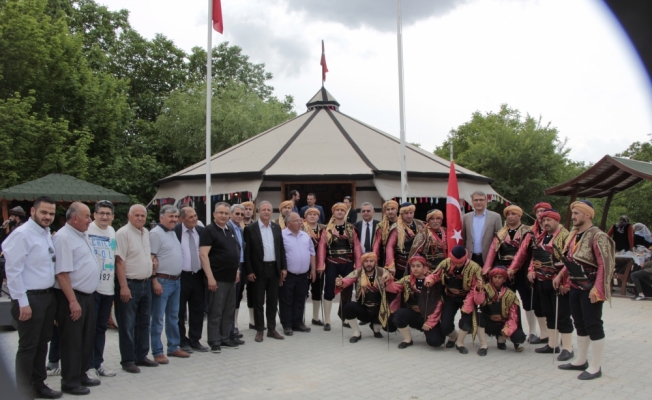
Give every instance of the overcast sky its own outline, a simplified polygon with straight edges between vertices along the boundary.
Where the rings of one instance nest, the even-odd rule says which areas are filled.
[[[567,137],[572,159],[596,163],[605,154],[614,154],[625,149],[634,141],[645,141],[652,132],[652,93],[644,69],[622,29],[600,0],[403,0],[403,29],[407,139],[430,151],[445,140],[450,130],[469,120],[473,112],[497,111],[503,103],[548,122],[559,130],[561,138]],[[223,0],[224,35],[213,33],[213,44],[225,41],[241,46],[254,62],[263,62],[275,78],[270,82],[279,98],[289,94],[294,96],[298,114],[306,111],[305,103],[321,88],[321,39],[325,41],[328,68],[326,87],[341,104],[340,111],[395,136],[399,136],[398,79],[396,29],[396,2],[392,0]],[[139,0],[97,0],[112,9],[128,8],[132,26],[147,38],[161,32],[186,51],[195,46],[206,46],[207,1]]]

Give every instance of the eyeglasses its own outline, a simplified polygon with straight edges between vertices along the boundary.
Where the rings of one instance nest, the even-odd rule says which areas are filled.
[[[96,212],[96,214],[102,217],[108,217],[114,214],[111,212]]]
[[[54,255],[55,251],[52,247],[49,247],[48,250],[51,255],[52,253],[52,262],[56,262],[56,255]]]
[[[242,216],[245,214],[241,213],[234,212],[233,214],[236,216]]]
[[[371,210],[361,210],[362,213],[370,213],[373,211]]]

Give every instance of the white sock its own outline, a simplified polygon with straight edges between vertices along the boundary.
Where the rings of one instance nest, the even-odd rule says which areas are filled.
[[[550,330],[551,335],[549,339],[549,346],[554,349],[558,347],[559,346],[560,338],[558,330]]]
[[[448,337],[448,341],[456,341],[456,340],[458,336],[458,332],[454,329],[449,335]]]
[[[592,340],[590,341],[592,352],[592,358],[586,371],[589,373],[594,374],[600,370],[601,366],[601,361],[604,349],[604,339],[594,341]]]
[[[347,320],[349,323],[353,331],[353,335],[351,336],[361,336],[361,332],[360,332],[358,324],[357,319],[353,319],[351,320]]]
[[[572,333],[561,333],[561,343],[562,349],[571,352],[573,351],[572,340]]]
[[[549,338],[549,334],[546,323],[546,318],[544,317],[536,317],[539,326],[540,336],[541,339]]]
[[[531,311],[526,311],[526,318],[528,323],[529,331],[529,335],[536,334],[536,317],[534,313],[534,311],[530,310]]]
[[[255,325],[254,313],[254,309],[253,308],[249,308],[249,312],[250,324]]]
[[[324,300],[323,299],[324,317],[324,323],[326,324],[330,324],[331,322],[330,316],[332,307],[332,301]]]
[[[320,310],[321,302],[320,302],[313,300],[313,315],[312,319],[316,321],[319,321],[320,319],[320,315],[319,317]]]
[[[376,333],[380,332],[380,330],[381,326],[378,324],[372,324],[372,328],[374,333]],[[356,322],[357,324],[357,321]]]
[[[488,347],[487,336],[486,338],[485,328],[483,327],[478,327],[478,335],[480,343],[480,348],[483,349],[487,349]]]
[[[238,328],[238,318],[239,310],[237,307],[235,310],[234,321],[234,325],[237,330]]]
[[[497,343],[503,344],[506,343],[506,339],[507,340],[505,336],[501,335],[500,334],[497,338]]]
[[[577,351],[575,360],[570,364],[577,366],[583,365],[587,361],[588,349],[590,344],[590,340],[589,336],[577,336]]]
[[[411,333],[409,325],[408,327],[402,328],[398,328],[399,332],[402,334],[403,338],[403,342],[408,343],[410,343],[412,340]]]
[[[463,347],[465,338],[467,336],[467,332],[463,330],[460,330],[457,336],[456,343],[457,346],[459,347]]]

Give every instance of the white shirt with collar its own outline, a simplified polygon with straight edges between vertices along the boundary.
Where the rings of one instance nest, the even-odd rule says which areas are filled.
[[[182,234],[181,235],[182,263],[182,270],[188,272],[192,272],[191,263],[191,259],[189,245],[189,233],[194,239],[197,251],[197,256],[199,260],[199,235],[197,232],[196,228],[192,228],[190,234],[188,231],[189,230],[182,222],[181,227]],[[201,260],[199,264],[201,270]]]
[[[260,229],[263,245],[264,256],[263,261],[266,262],[275,262],[275,254],[274,239],[272,229],[272,222],[270,221],[268,222],[268,226],[266,227],[261,220],[258,220],[258,224]]]
[[[373,250],[373,231],[374,233],[373,226],[373,220],[374,222],[373,218],[372,220],[368,222],[363,220],[362,223],[360,235],[360,244],[363,249],[363,253],[370,252]],[[370,238],[370,243],[372,247],[372,248],[368,249],[364,248],[365,244],[367,228],[367,226],[369,226]]]
[[[26,291],[53,288],[55,281],[54,245],[51,238],[49,227],[44,229],[30,218],[26,223],[14,230],[2,244],[2,248],[5,258],[5,269],[8,288],[12,299],[17,300],[20,307],[30,306]]]
[[[69,274],[72,289],[88,294],[95,292],[100,281],[101,269],[90,245],[86,233],[79,231],[67,223],[66,225],[57,232],[53,239],[56,257],[55,269],[57,274],[65,272]],[[57,280],[54,287],[61,288]]]

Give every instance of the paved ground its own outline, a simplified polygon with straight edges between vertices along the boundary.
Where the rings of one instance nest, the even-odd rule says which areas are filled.
[[[248,329],[248,312],[243,312],[238,319],[247,343],[236,350],[223,349],[221,354],[195,353],[188,359],[172,359],[170,364],[153,368],[142,368],[142,373],[133,375],[122,371],[114,378],[103,378],[101,386],[92,389],[89,399],[213,399],[218,398],[241,399],[266,398],[270,399],[363,398],[399,399],[476,398],[495,396],[506,398],[610,398],[651,399],[649,367],[652,356],[652,344],[649,334],[652,330],[652,302],[615,298],[611,309],[607,304],[604,310],[607,343],[603,360],[603,377],[595,381],[583,382],[576,379],[577,373],[558,370],[552,363],[552,355],[540,355],[526,349],[523,353],[515,353],[510,345],[507,351],[499,351],[491,341],[488,356],[478,358],[469,336],[466,343],[471,352],[464,356],[452,349],[434,349],[427,346],[422,333],[413,330],[415,345],[405,350],[396,349],[401,336],[391,334],[389,350],[386,339],[374,339],[368,326],[362,326],[363,340],[355,344],[348,343],[351,330],[345,329],[343,344],[339,320],[333,322],[333,331],[326,332],[318,328],[309,333],[297,333],[281,342],[266,337],[263,343],[254,343],[254,331]],[[0,331],[0,349],[5,355],[12,373],[18,336],[16,332]],[[118,334],[116,330],[109,330],[107,339],[105,359],[108,366],[119,370]],[[52,388],[60,387],[58,376],[47,381]]]

